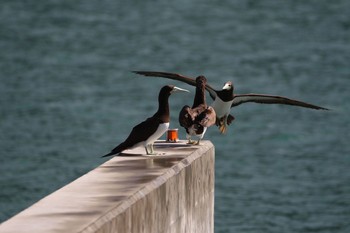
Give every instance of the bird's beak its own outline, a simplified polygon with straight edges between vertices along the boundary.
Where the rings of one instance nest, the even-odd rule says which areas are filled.
[[[172,93],[177,92],[186,92],[190,93],[191,92],[185,89],[180,88],[175,86],[172,91]]]
[[[232,88],[232,84],[228,82],[226,83],[225,84],[222,89],[225,90],[230,90]]]

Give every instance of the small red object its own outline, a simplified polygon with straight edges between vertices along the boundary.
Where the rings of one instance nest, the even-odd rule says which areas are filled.
[[[167,141],[170,142],[177,142],[178,140],[178,129],[168,129],[167,134]]]

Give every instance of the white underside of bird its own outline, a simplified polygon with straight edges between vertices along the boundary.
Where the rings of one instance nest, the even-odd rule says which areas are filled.
[[[195,126],[192,126],[186,130],[188,130],[188,133],[186,133],[186,139],[187,139],[189,144],[195,144],[199,145],[200,141],[204,136],[206,132],[207,128],[208,127],[203,127],[203,132],[200,134],[196,134],[197,128],[196,130]],[[198,141],[197,142],[193,142],[191,141],[192,137],[193,136],[194,136],[198,137]]]
[[[225,102],[220,99],[221,98],[216,97],[214,101],[211,106],[214,108],[217,118],[221,118],[230,113],[232,102],[233,104],[233,100],[231,101]]]
[[[227,118],[230,113],[232,102],[233,104],[233,100],[225,102],[220,99],[221,98],[216,97],[214,101],[211,106],[213,107],[216,113],[217,123],[218,126],[221,133],[225,133],[227,128]]]
[[[143,146],[145,149],[147,154],[154,155],[154,150],[153,146],[154,142],[158,139],[168,130],[169,126],[169,122],[167,123],[163,123],[159,125],[157,129],[147,140],[140,142],[136,144],[131,148],[130,149]]]

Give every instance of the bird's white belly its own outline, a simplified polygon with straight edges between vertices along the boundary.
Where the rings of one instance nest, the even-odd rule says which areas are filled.
[[[152,144],[158,139],[168,130],[169,126],[169,122],[167,123],[160,124],[158,128],[154,134],[145,141],[144,146],[151,144]]]
[[[220,118],[230,113],[231,107],[233,100],[231,101],[225,102],[220,99],[221,98],[216,97],[213,103],[212,102],[212,107],[214,108],[217,118]]]
[[[194,125],[191,126],[191,127],[187,129],[188,131],[188,135],[191,136],[197,136],[201,138],[203,137],[207,129],[207,127],[203,127],[203,132],[201,134],[197,134]]]

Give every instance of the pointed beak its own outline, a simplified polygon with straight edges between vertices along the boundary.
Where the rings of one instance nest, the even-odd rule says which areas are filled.
[[[225,83],[225,84],[222,89],[225,90],[230,90],[232,88],[232,84],[230,83]]]
[[[172,93],[177,92],[186,92],[190,93],[191,92],[185,89],[180,88],[175,86],[172,91]]]

